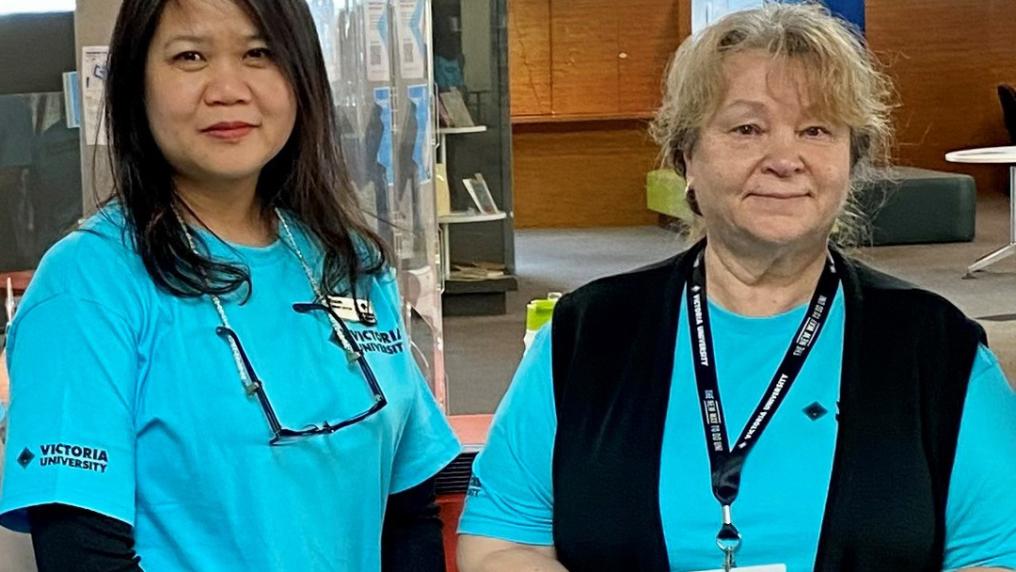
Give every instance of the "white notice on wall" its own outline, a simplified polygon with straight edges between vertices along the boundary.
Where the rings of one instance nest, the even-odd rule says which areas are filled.
[[[367,66],[368,82],[388,82],[390,78],[390,71],[388,41],[390,33],[387,9],[387,0],[368,0],[365,6],[367,18],[368,37]]]
[[[424,26],[425,10],[425,3],[421,0],[399,0],[399,32],[398,37],[400,53],[401,72],[404,79],[422,79],[425,75],[425,31]]]
[[[85,129],[86,145],[107,145],[105,129],[104,106],[105,88],[109,46],[87,46],[82,48],[82,56],[80,74],[80,84],[82,92],[82,102],[83,106],[82,119]]]

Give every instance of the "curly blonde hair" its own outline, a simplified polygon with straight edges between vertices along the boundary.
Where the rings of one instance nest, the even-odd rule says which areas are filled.
[[[863,226],[855,196],[856,189],[872,178],[874,168],[888,165],[892,138],[890,115],[894,106],[895,94],[890,80],[879,68],[877,60],[864,44],[859,33],[820,5],[767,3],[760,8],[731,13],[683,42],[673,57],[666,76],[663,103],[651,125],[650,133],[661,148],[662,162],[684,176],[686,167],[683,155],[693,153],[701,129],[720,105],[726,88],[723,62],[731,55],[748,51],[765,51],[777,60],[791,60],[802,63],[808,78],[808,94],[821,116],[850,126],[851,188],[847,206],[833,230],[839,243],[858,242]]]

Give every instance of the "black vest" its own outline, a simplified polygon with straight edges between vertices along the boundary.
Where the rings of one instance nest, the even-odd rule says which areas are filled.
[[[846,319],[837,444],[816,562],[817,571],[942,570],[945,506],[968,379],[983,330],[944,299],[833,253],[842,276]],[[701,243],[685,253],[650,268],[595,281],[562,298],[555,310],[552,328],[553,374],[558,426],[553,457],[554,537],[558,559],[571,571],[669,571],[658,493],[662,439],[671,381],[682,289]]]

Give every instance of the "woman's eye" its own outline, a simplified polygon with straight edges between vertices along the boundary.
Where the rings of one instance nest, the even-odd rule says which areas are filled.
[[[737,134],[742,135],[753,135],[761,133],[761,129],[757,125],[751,124],[746,124],[735,127],[732,131]]]
[[[270,49],[266,47],[256,48],[252,49],[247,52],[247,56],[252,58],[259,59],[271,59],[273,55]]]
[[[812,126],[805,129],[803,133],[807,136],[812,137],[826,136],[831,134],[831,132],[828,128],[820,126]]]
[[[173,57],[173,61],[188,62],[198,62],[203,61],[203,56],[199,52],[193,51],[186,51],[178,54]]]

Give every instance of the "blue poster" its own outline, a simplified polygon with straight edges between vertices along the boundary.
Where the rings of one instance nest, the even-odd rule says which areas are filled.
[[[408,97],[411,104],[411,112],[415,115],[416,123],[415,143],[413,149],[413,160],[416,165],[417,179],[420,184],[424,184],[430,181],[432,177],[432,148],[430,144],[432,133],[430,90],[427,84],[408,86]]]
[[[865,30],[865,7],[864,0],[824,0],[824,2],[833,14],[855,25],[863,36]]]
[[[66,113],[66,125],[68,129],[80,128],[82,110],[80,93],[80,85],[78,72],[64,72],[63,77],[64,101]]]
[[[394,184],[394,175],[392,141],[392,116],[390,88],[385,87],[374,88],[374,98],[377,109],[375,110],[380,116],[382,127],[382,135],[375,162],[384,168],[386,181],[389,186]],[[378,189],[379,193],[383,189]]]

